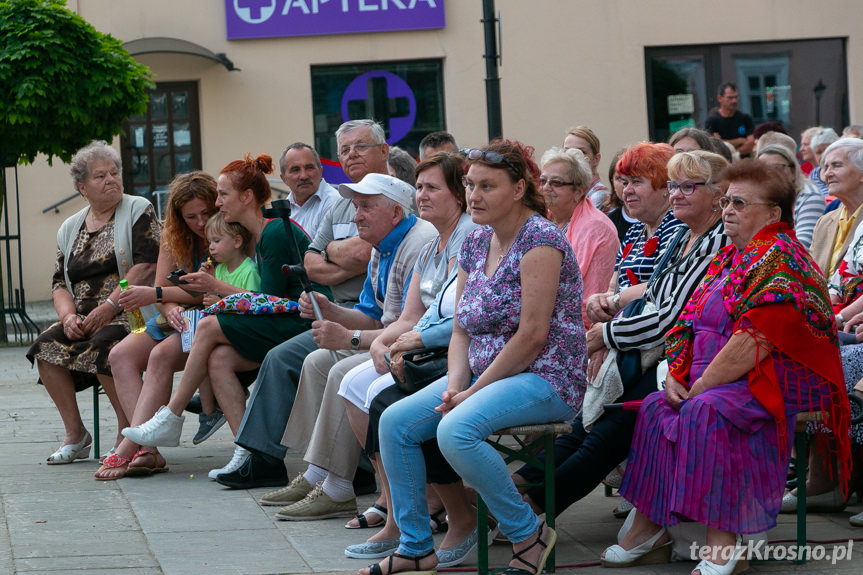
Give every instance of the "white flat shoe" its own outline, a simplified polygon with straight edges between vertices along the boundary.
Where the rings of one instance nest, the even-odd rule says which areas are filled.
[[[850,517],[849,522],[852,526],[863,527],[863,512],[857,514]]]
[[[68,464],[80,459],[87,459],[90,453],[92,440],[89,432],[85,430],[85,434],[79,443],[62,445],[59,449],[49,456],[46,461],[48,465],[55,465]]]
[[[159,447],[178,447],[185,417],[174,415],[166,406],[162,406],[150,420],[138,426],[124,428],[121,433],[125,437],[139,445]]]
[[[736,540],[734,556],[725,565],[719,565],[705,559],[700,561],[692,572],[693,575],[696,571],[703,575],[735,575],[744,571],[749,568],[748,560],[744,558],[736,559],[742,555],[741,550],[742,537],[738,534]]]
[[[666,529],[662,528],[656,534],[646,541],[630,550],[626,550],[619,545],[612,545],[605,550],[604,555],[601,559],[602,567],[627,567],[635,565],[666,563],[670,561],[672,546],[673,542],[669,541],[658,547],[654,547],[657,541],[666,533]]]

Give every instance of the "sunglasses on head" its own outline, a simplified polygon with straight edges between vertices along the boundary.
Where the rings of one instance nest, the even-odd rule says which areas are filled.
[[[515,172],[518,178],[522,178],[524,177],[520,169],[507,159],[502,153],[495,151],[491,151],[474,148],[464,148],[459,151],[470,161],[476,161],[481,160],[491,164],[495,164],[504,163]]]

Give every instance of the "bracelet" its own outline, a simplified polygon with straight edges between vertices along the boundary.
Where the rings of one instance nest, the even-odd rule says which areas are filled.
[[[837,313],[835,317],[838,322],[839,326],[840,329],[844,327],[845,321],[845,320],[841,313]]]
[[[163,294],[162,287],[160,286],[155,286],[156,299],[156,303],[162,303],[163,298]]]
[[[116,313],[120,313],[122,310],[120,306],[116,303],[109,297],[106,300],[114,309]]]

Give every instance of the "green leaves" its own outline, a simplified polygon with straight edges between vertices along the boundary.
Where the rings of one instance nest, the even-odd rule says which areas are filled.
[[[100,33],[82,18],[65,7],[65,0],[0,0],[0,164],[31,163],[39,152],[68,162],[75,151],[93,139],[110,140],[122,131],[122,122],[131,115],[145,113],[148,91],[154,87],[147,67],[140,65],[123,49],[120,41],[109,35]]]

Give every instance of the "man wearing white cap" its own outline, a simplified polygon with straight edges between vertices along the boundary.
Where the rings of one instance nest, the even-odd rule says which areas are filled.
[[[410,213],[409,208],[414,191],[413,187],[388,175],[373,173],[367,175],[358,183],[339,185],[339,194],[352,200],[356,210],[355,221],[360,237],[374,246],[366,280],[357,305],[352,309],[341,307],[324,299],[318,299],[325,321],[313,323],[312,335],[319,349],[309,354],[304,361],[297,393],[282,443],[296,449],[307,449],[305,458],[310,465],[307,471],[286,488],[264,496],[262,504],[284,505],[298,501],[304,511],[300,514],[283,513],[278,516],[285,519],[315,519],[327,517],[356,515],[356,502],[351,481],[360,455],[360,449],[345,414],[344,402],[337,396],[340,381],[347,371],[370,358],[366,350],[382,329],[397,319],[400,314],[414,264],[422,247],[437,234],[434,227]],[[219,475],[216,480],[225,486],[245,488],[264,485],[270,475],[271,456],[262,456],[253,452],[250,461],[234,473]],[[305,297],[300,300],[301,314],[312,319],[311,303]],[[341,361],[334,364],[329,350],[335,350]]]
[[[323,298],[317,298],[326,321],[313,323],[312,332],[320,350],[310,353],[303,365],[298,393],[282,442],[294,448],[306,450],[304,458],[310,465],[306,472],[281,492],[292,492],[296,501],[277,512],[279,519],[308,520],[340,516],[353,517],[356,513],[356,501],[351,483],[361,451],[346,416],[344,403],[337,394],[341,380],[350,369],[369,359],[368,349],[382,329],[397,319],[400,314],[413,268],[421,248],[437,234],[433,227],[408,212],[414,188],[400,180],[381,174],[368,174],[359,183],[339,185],[339,194],[351,199],[357,210],[355,218],[360,237],[375,246],[369,266],[367,280],[358,305],[352,310],[339,307]],[[308,299],[300,299],[301,315],[313,319],[311,304]],[[289,504],[277,492],[263,499],[277,504]],[[341,360],[334,364],[329,350],[336,350]]]

